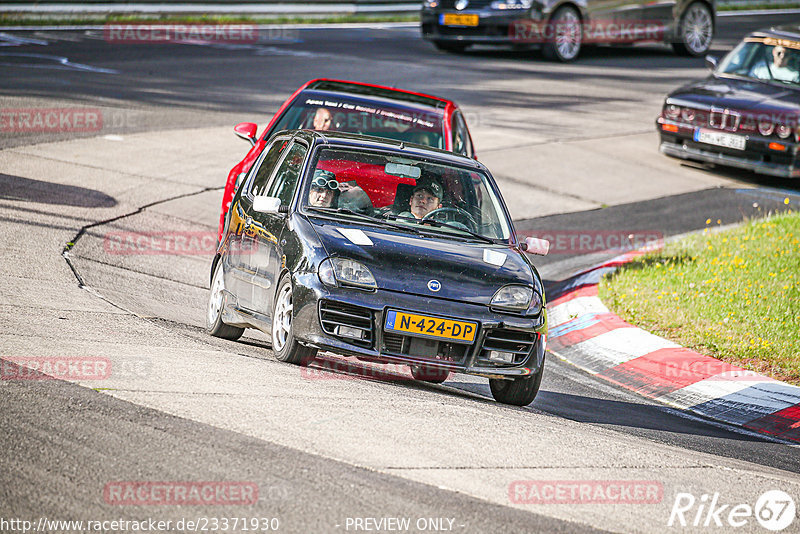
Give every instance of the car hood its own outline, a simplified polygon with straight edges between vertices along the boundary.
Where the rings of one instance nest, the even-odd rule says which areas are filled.
[[[423,236],[387,228],[312,218],[311,222],[328,255],[343,257],[361,262],[370,269],[380,289],[487,305],[497,290],[506,284],[521,284],[541,288],[541,281],[535,280],[531,266],[521,253],[507,246]],[[354,231],[363,233],[372,244],[355,244],[360,238],[351,239],[343,235]],[[440,291],[432,291],[429,287],[430,280],[437,280],[441,285]]]
[[[800,91],[760,82],[712,76],[707,79],[689,84],[678,89],[669,94],[667,98],[667,103],[685,106],[691,106],[707,109],[712,107],[757,113],[766,112],[787,114],[794,116],[800,113]]]

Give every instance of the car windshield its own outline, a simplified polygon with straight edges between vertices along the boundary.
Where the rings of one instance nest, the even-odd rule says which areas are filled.
[[[299,129],[313,129],[319,131],[336,131],[381,137],[443,149],[444,145],[443,124],[443,116],[440,110],[425,107],[413,108],[391,103],[378,99],[373,100],[344,94],[307,90],[300,94],[283,114],[272,131]]]
[[[782,39],[761,38],[746,40],[725,57],[719,66],[717,73],[728,74],[755,79],[768,82],[800,88],[800,42]]]
[[[480,171],[409,156],[359,149],[321,147],[317,152],[313,167],[307,174],[302,190],[302,204],[306,210],[314,213],[329,212],[339,217],[357,217],[363,220],[369,219],[372,223],[442,234],[454,238],[507,241],[511,234],[510,227],[498,195],[492,187],[488,176]]]

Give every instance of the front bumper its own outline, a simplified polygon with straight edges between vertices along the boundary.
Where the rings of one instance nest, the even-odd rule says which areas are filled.
[[[656,123],[660,133],[660,151],[666,155],[678,158],[728,166],[752,171],[760,174],[784,178],[800,178],[800,159],[798,159],[798,144],[781,139],[779,143],[787,147],[785,151],[770,150],[769,145],[774,139],[757,136],[746,136],[747,145],[745,150],[729,149],[695,141],[693,135],[696,126],[679,123],[659,118]],[[678,132],[668,132],[663,130],[664,124],[677,127]]]
[[[479,15],[479,22],[477,26],[447,26],[440,24],[439,15],[455,11],[423,10],[421,14],[421,28],[422,38],[431,41],[435,41],[472,44],[506,45],[510,44],[531,45],[530,43],[515,39],[513,33],[514,23],[529,17],[528,12],[523,10],[508,12],[499,12],[491,10],[486,10],[470,13]]]
[[[514,378],[536,374],[543,366],[546,337],[546,310],[536,318],[519,317],[492,312],[488,307],[386,291],[369,292],[348,288],[330,288],[322,284],[315,273],[294,274],[294,313],[293,328],[295,337],[304,345],[377,362],[417,365],[492,378]],[[449,317],[459,320],[477,322],[479,326],[475,341],[469,345],[444,342],[439,344],[439,350],[459,349],[453,358],[414,355],[397,348],[396,338],[405,336],[394,335],[392,343],[383,328],[386,312],[389,308],[436,316]],[[321,323],[321,301],[345,304],[365,311],[371,328],[371,339],[354,341],[326,332]],[[508,333],[511,338],[530,339],[529,348],[512,363],[496,363],[485,358],[487,349],[500,335]]]

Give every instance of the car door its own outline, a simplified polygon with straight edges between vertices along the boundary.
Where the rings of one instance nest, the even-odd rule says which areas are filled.
[[[255,212],[252,224],[254,244],[259,253],[250,255],[253,289],[253,310],[264,316],[271,317],[276,286],[284,263],[282,247],[279,241],[285,230],[287,213],[261,213]],[[288,208],[291,204],[298,186],[300,176],[309,147],[302,141],[296,140],[283,152],[281,161],[271,176],[267,188],[259,194],[280,199],[281,205]]]
[[[288,145],[289,137],[279,137],[264,149],[260,158],[253,166],[244,184],[241,195],[236,195],[230,209],[229,230],[227,234],[228,246],[224,266],[225,287],[236,296],[238,307],[245,310],[253,310],[255,299],[253,279],[257,275],[252,266],[260,264],[259,256],[265,253],[259,250],[254,223],[254,213],[252,207],[253,194],[264,194],[276,166]]]

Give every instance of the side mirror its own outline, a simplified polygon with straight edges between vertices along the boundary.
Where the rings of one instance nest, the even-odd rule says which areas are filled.
[[[281,201],[278,197],[259,196],[255,196],[253,202],[253,210],[260,213],[272,214],[276,214],[280,212],[281,205]]]
[[[256,142],[257,125],[254,123],[244,122],[246,123],[239,123],[234,127],[234,131],[237,136],[250,142],[251,146],[254,146]]]
[[[706,68],[712,71],[716,70],[718,63],[718,58],[714,56],[708,55],[706,56],[705,57],[705,64]]]
[[[522,245],[523,250],[528,253],[533,254],[540,255],[544,256],[548,254],[550,246],[550,242],[548,240],[530,237],[527,237]]]

